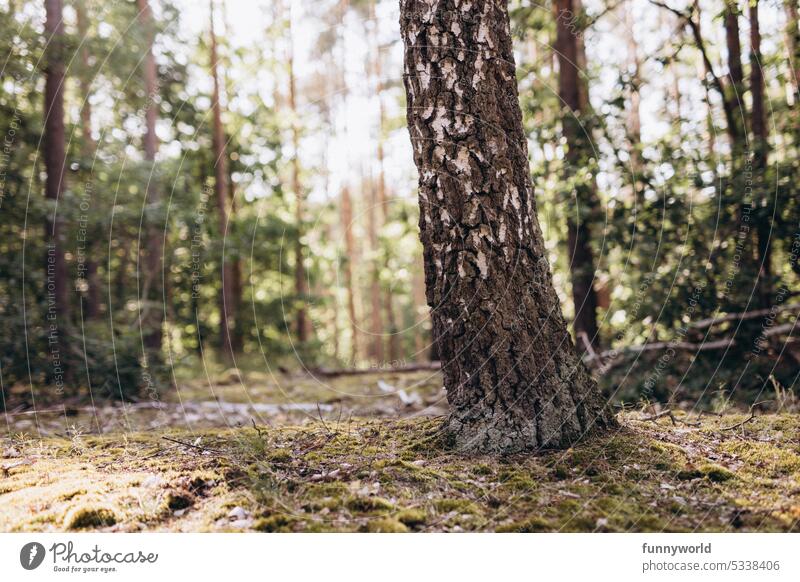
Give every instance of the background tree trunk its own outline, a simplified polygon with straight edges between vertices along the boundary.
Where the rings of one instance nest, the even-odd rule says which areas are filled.
[[[584,124],[588,108],[588,90],[579,68],[585,59],[581,37],[582,9],[577,0],[557,0],[557,36],[556,43],[559,67],[559,94],[563,107],[569,108],[562,117],[563,133],[567,142],[565,181],[572,186],[567,214],[567,236],[574,314],[574,325],[575,339],[579,354],[586,350],[586,340],[596,347],[599,343],[599,333],[597,323],[597,295],[594,288],[595,268],[593,252],[591,246],[591,219],[598,203],[593,179],[576,177],[578,173],[585,172],[585,167],[591,156],[591,145],[587,134],[589,130]]]
[[[305,344],[310,338],[311,332],[306,305],[308,298],[308,284],[304,261],[305,250],[302,240],[303,235],[304,207],[304,192],[300,176],[299,145],[299,132],[297,116],[296,89],[296,82],[294,68],[294,57],[292,23],[291,9],[289,9],[288,25],[289,45],[289,52],[287,63],[289,82],[289,106],[292,117],[292,125],[291,129],[293,154],[291,168],[291,177],[292,188],[295,198],[295,218],[297,230],[297,238],[295,244],[295,291],[298,297],[299,305],[296,316],[296,336],[299,344]]]
[[[443,367],[444,381],[452,411],[446,426],[457,447],[470,451],[513,452],[570,445],[595,427],[607,427],[614,423],[584,365],[575,354],[552,282],[544,243],[536,215],[516,83],[507,4],[442,0],[432,5],[424,0],[401,0],[401,32],[405,47],[405,84],[408,102],[408,123],[419,180],[421,238],[423,242],[427,297]]]
[[[794,91],[795,107],[800,99],[800,28],[798,25],[798,0],[785,0],[784,4],[786,15],[786,42],[788,57],[790,83],[792,84]]]
[[[756,292],[760,306],[764,308],[772,304],[772,274],[770,237],[772,233],[772,223],[774,207],[773,196],[766,178],[768,147],[768,135],[764,104],[765,98],[765,89],[761,51],[761,39],[759,21],[759,0],[751,0],[749,5],[751,60],[750,82],[752,98],[751,127],[753,138],[753,184],[756,221],[758,275]]]
[[[378,174],[377,183],[378,198],[377,202],[380,207],[380,220],[379,229],[389,221],[389,208],[385,178],[384,157],[384,140],[385,110],[383,100],[382,57],[377,31],[378,23],[375,13],[375,6],[376,0],[370,0],[370,17],[373,22],[371,29],[370,39],[374,57],[374,63],[373,70],[376,96],[378,101],[379,114],[378,118],[377,149]],[[397,320],[394,307],[394,299],[391,287],[386,287],[383,291],[383,301],[388,327],[387,356],[389,361],[394,362],[398,361],[400,357],[400,350]],[[383,266],[388,269],[389,254]]]
[[[161,201],[161,195],[155,169],[155,159],[158,148],[158,139],[156,133],[158,87],[157,70],[152,48],[154,37],[154,25],[148,0],[137,0],[138,4],[140,22],[148,39],[144,61],[145,101],[146,109],[145,113],[146,131],[144,138],[144,148],[145,160],[151,164],[152,170],[147,183],[146,202],[148,207],[156,207]],[[151,219],[148,226],[145,282],[143,297],[145,302],[143,324],[145,328],[144,344],[154,358],[159,356],[162,346],[163,306],[160,301],[161,297],[158,291],[163,289],[163,249],[164,229],[155,221]]]
[[[345,243],[344,275],[347,300],[347,307],[349,323],[351,331],[350,355],[352,367],[356,367],[359,357],[359,329],[356,311],[356,301],[354,287],[352,262],[354,257],[355,249],[354,239],[352,230],[353,224],[352,202],[349,189],[345,184],[341,193],[341,224],[344,235]]]
[[[220,345],[223,357],[229,360],[233,359],[234,353],[231,329],[235,324],[232,309],[234,273],[230,263],[225,257],[225,247],[228,231],[228,214],[227,207],[229,194],[226,140],[221,118],[221,95],[218,62],[217,42],[214,24],[214,1],[210,0],[211,72],[213,80],[213,93],[212,104],[213,126],[212,144],[214,155],[215,185],[215,194],[222,249],[220,254],[221,278],[219,302],[220,318]]]
[[[82,102],[80,112],[81,136],[81,154],[84,165],[91,160],[93,166],[85,171],[85,192],[89,195],[94,195],[93,178],[93,167],[96,145],[92,136],[91,83],[90,55],[88,39],[89,20],[86,8],[86,0],[78,0],[75,5],[78,31],[78,41],[81,45],[80,52],[80,68],[79,83]],[[87,234],[85,253],[85,282],[88,287],[82,312],[83,317],[89,320],[96,319],[99,313],[100,301],[100,283],[97,271],[98,265],[94,255],[94,232]]]
[[[226,300],[229,306],[228,311],[232,319],[230,331],[231,346],[233,353],[239,353],[243,350],[244,336],[241,312],[243,300],[244,286],[242,274],[242,261],[239,253],[229,260],[231,273],[230,297]],[[236,194],[236,186],[232,176],[233,171],[229,164],[228,171],[228,190],[230,209],[230,215],[235,218],[237,213]],[[227,5],[224,0],[220,0],[225,32],[225,40],[228,41],[231,29],[227,15]],[[230,59],[223,70],[224,85],[226,96],[229,101],[233,94],[228,73]]]
[[[744,97],[744,77],[741,53],[740,30],[738,21],[739,9],[736,0],[726,0],[724,18],[724,25],[726,36],[726,44],[728,56],[729,95],[722,97],[730,102],[730,108],[734,114],[735,123],[728,127],[732,148],[737,148],[741,152],[741,141],[745,132],[744,116],[745,112]]]
[[[62,0],[46,0],[45,40],[47,44],[45,59],[44,133],[44,160],[46,172],[45,197],[54,204],[47,209],[44,230],[46,246],[45,269],[45,304],[47,310],[43,325],[50,344],[50,353],[53,357],[52,376],[58,386],[62,386],[69,374],[64,356],[66,345],[64,334],[69,324],[68,276],[65,255],[65,245],[62,221],[58,214],[58,205],[64,190],[65,170],[64,84],[65,80],[63,6]]]
[[[369,274],[370,280],[370,289],[369,293],[370,303],[370,357],[373,363],[381,364],[384,359],[383,333],[384,335],[380,282],[380,252],[377,233],[377,208],[376,188],[370,179],[363,178],[362,183],[367,219],[367,231],[369,246],[373,259]]]

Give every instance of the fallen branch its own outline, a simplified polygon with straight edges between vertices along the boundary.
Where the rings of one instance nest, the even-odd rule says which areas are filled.
[[[599,354],[584,356],[584,362],[605,361],[607,366],[610,361],[615,360],[624,353],[641,353],[651,351],[662,351],[668,349],[687,351],[705,351],[723,349],[731,347],[737,344],[735,338],[723,338],[715,340],[698,342],[673,341],[653,342],[637,345],[627,346],[605,351]],[[763,337],[772,337],[800,330],[797,322],[792,322],[765,329],[762,333]]]
[[[350,375],[384,374],[395,373],[402,373],[420,371],[436,371],[441,369],[441,363],[437,361],[428,362],[401,366],[397,366],[381,368],[348,368],[340,369],[320,368],[314,371],[317,375],[328,377],[332,377]]]
[[[731,313],[721,317],[716,316],[694,322],[688,326],[693,329],[704,329],[722,323],[732,321],[743,321],[788,311],[800,311],[800,303],[793,303],[784,305],[738,313]]]

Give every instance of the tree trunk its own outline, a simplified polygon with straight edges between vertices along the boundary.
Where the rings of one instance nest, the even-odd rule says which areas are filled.
[[[378,204],[380,208],[381,226],[385,225],[389,218],[389,206],[386,190],[384,160],[384,140],[383,136],[385,121],[385,110],[382,95],[383,91],[381,54],[379,40],[377,34],[377,20],[375,16],[375,0],[371,0],[370,7],[370,16],[373,21],[373,25],[371,29],[371,43],[374,55],[374,62],[375,92],[378,102],[379,109],[377,143],[378,178],[377,182],[378,196]],[[392,362],[398,361],[400,357],[400,349],[397,320],[394,308],[394,300],[391,288],[387,287],[383,292],[383,299],[388,327],[388,360]],[[383,267],[388,268],[386,262]],[[388,264],[389,255],[386,259]]]
[[[81,143],[81,154],[84,163],[94,158],[96,147],[92,134],[92,115],[90,98],[91,94],[91,72],[89,62],[89,48],[87,42],[89,23],[85,0],[80,0],[75,4],[77,18],[78,40],[81,44],[80,53],[80,70],[79,81],[81,98],[83,99],[80,112],[82,138]],[[94,258],[93,245],[94,228],[86,237],[84,253],[85,257],[85,270],[83,274],[87,286],[86,301],[81,314],[88,320],[96,319],[99,313],[100,296],[99,281],[97,270],[97,262]],[[86,172],[84,191],[88,195],[92,195],[94,191],[92,169]]]
[[[295,198],[295,219],[297,230],[294,252],[295,256],[295,290],[299,304],[296,316],[296,337],[299,344],[305,344],[310,338],[311,332],[306,305],[308,298],[308,284],[304,262],[305,249],[302,241],[304,221],[304,193],[300,177],[299,146],[299,131],[297,118],[296,85],[294,69],[294,57],[292,29],[292,18],[290,12],[289,19],[289,43],[290,47],[287,63],[289,82],[289,105],[292,117],[292,125],[291,129],[293,154],[291,167],[292,179],[292,188]]]
[[[752,96],[751,127],[753,138],[753,183],[754,201],[757,207],[755,212],[757,245],[758,276],[756,293],[761,307],[765,308],[772,304],[772,274],[770,237],[772,233],[772,223],[774,206],[773,199],[766,177],[768,149],[768,135],[764,104],[765,98],[765,86],[763,74],[763,66],[760,48],[761,40],[759,21],[759,0],[752,0],[749,5],[751,57],[750,87]]]
[[[138,4],[140,22],[147,36],[147,47],[143,65],[146,96],[144,150],[145,160],[151,164],[151,172],[147,185],[146,197],[149,208],[157,207],[161,201],[161,194],[155,170],[155,159],[158,148],[158,140],[155,129],[158,112],[157,100],[158,96],[157,70],[152,48],[154,37],[154,25],[148,0],[137,0]],[[161,296],[159,291],[163,289],[162,281],[163,271],[163,247],[164,229],[155,221],[151,219],[148,226],[146,282],[144,286],[145,313],[143,324],[145,328],[144,345],[153,357],[159,357],[162,346],[163,307],[160,301]]]
[[[463,450],[500,453],[569,446],[591,430],[615,424],[587,370],[574,351],[553,285],[535,208],[516,82],[507,4],[461,0],[401,0],[401,30],[405,48],[405,85],[408,103],[407,115],[415,163],[419,171],[420,223],[426,278],[426,291],[443,368],[444,382],[452,411],[446,425],[455,445]]]
[[[357,365],[359,354],[359,343],[358,339],[359,329],[355,306],[356,302],[354,288],[352,261],[354,260],[355,247],[352,229],[353,216],[352,211],[352,202],[349,189],[346,185],[341,191],[341,219],[345,242],[344,277],[347,296],[348,315],[351,332],[351,341],[350,346],[352,367]]]
[[[370,250],[373,256],[370,277],[370,290],[369,294],[370,300],[370,357],[373,363],[380,364],[384,361],[383,336],[383,327],[381,310],[380,269],[379,259],[380,253],[377,234],[377,213],[376,208],[377,204],[375,186],[370,180],[363,179],[364,196],[367,213],[367,232]]]
[[[47,44],[45,57],[44,136],[44,159],[46,171],[45,196],[53,205],[47,212],[44,228],[47,248],[45,260],[45,287],[47,312],[44,324],[50,346],[50,353],[53,358],[53,377],[59,386],[65,381],[66,363],[60,356],[65,352],[65,341],[63,335],[69,323],[68,277],[65,256],[65,244],[62,220],[58,214],[58,205],[64,190],[66,157],[65,152],[64,102],[63,96],[65,77],[64,52],[65,47],[62,0],[46,0],[45,40]]]
[[[744,95],[744,79],[741,54],[740,31],[738,21],[739,9],[735,0],[726,0],[724,19],[724,25],[726,36],[726,44],[728,56],[728,73],[730,81],[729,94],[722,97],[731,103],[730,107],[734,114],[734,124],[728,126],[728,131],[732,144],[732,148],[739,147],[744,131],[744,125],[743,121],[745,108],[743,99]]]
[[[574,0],[557,0],[558,13],[556,42],[559,66],[559,96],[567,110],[562,117],[563,133],[567,142],[565,183],[573,184],[567,214],[567,237],[574,310],[574,332],[579,354],[587,350],[586,341],[594,347],[598,347],[597,304],[597,295],[593,285],[595,276],[594,256],[591,247],[591,218],[595,211],[597,198],[593,178],[586,179],[576,178],[591,158],[591,146],[586,128],[582,122],[588,112],[588,91],[579,69],[581,61],[585,61],[580,34],[575,34],[576,18],[580,18],[580,5]]]
[[[230,296],[227,300],[229,306],[228,311],[232,320],[230,332],[232,353],[239,353],[243,350],[244,338],[244,331],[242,325],[241,311],[243,300],[244,285],[242,277],[242,260],[238,253],[236,257],[230,260],[231,277]],[[236,194],[236,188],[232,176],[233,170],[229,165],[228,170],[228,192],[231,216],[235,218],[237,213]],[[225,1],[221,0],[222,14],[226,38],[230,34],[231,28],[228,20],[227,5]],[[228,67],[224,67],[223,74],[226,96],[232,95],[228,73]]]
[[[790,78],[794,91],[794,104],[796,107],[800,99],[800,29],[798,25],[798,0],[785,0],[786,24],[786,43],[788,55],[789,73]]]
[[[350,353],[351,365],[356,368],[359,358],[359,327],[356,309],[356,297],[353,270],[353,264],[356,259],[356,251],[353,232],[353,214],[352,199],[349,188],[345,183],[341,192],[341,219],[345,245],[344,274],[347,298],[347,308],[351,334]],[[340,0],[338,8],[340,25],[339,29],[340,65],[338,69],[340,89],[340,97],[343,109],[347,107],[349,89],[346,76],[345,65],[348,55],[346,43],[345,18],[349,5],[349,0]],[[348,138],[348,125],[345,120],[344,133]]]
[[[233,294],[232,286],[234,278],[233,270],[225,255],[225,246],[228,230],[228,216],[227,207],[229,194],[226,143],[221,117],[221,95],[218,65],[217,41],[214,25],[214,0],[210,0],[210,34],[211,40],[210,53],[211,74],[213,81],[213,91],[212,106],[213,124],[212,145],[214,156],[215,184],[219,233],[221,237],[220,270],[221,279],[219,300],[220,326],[220,343],[223,359],[232,360],[234,356],[231,328],[234,323],[231,306]]]

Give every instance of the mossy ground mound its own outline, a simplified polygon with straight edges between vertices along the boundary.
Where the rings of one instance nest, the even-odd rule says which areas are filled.
[[[622,417],[622,428],[565,451],[501,458],[465,457],[447,449],[439,433],[440,419],[345,421],[286,428],[249,427],[189,434],[171,433],[166,437],[142,434],[66,439],[11,438],[1,443],[5,458],[0,461],[0,531],[60,531],[70,529],[118,531],[156,530],[197,531],[358,531],[381,532],[426,531],[799,531],[800,527],[800,419],[799,415],[763,415],[729,431],[746,416],[704,417],[701,426],[673,425],[667,417],[650,423],[631,413]]]

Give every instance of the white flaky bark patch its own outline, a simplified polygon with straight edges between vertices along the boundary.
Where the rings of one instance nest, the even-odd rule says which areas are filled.
[[[469,162],[469,150],[463,147],[459,147],[457,156],[453,162],[453,164],[460,173],[468,176],[471,175],[471,168]]]
[[[450,120],[447,116],[446,110],[444,106],[437,106],[435,117],[431,123],[431,127],[434,131],[438,142],[443,142],[445,138],[445,134],[444,130],[450,128]]]
[[[486,256],[482,251],[478,250],[477,255],[477,265],[480,272],[480,277],[485,280],[488,276],[489,268]]]

